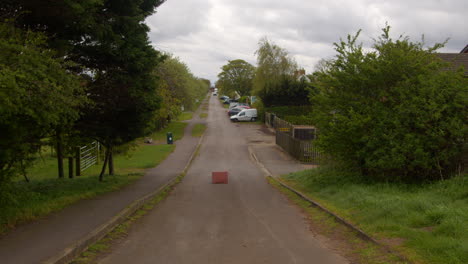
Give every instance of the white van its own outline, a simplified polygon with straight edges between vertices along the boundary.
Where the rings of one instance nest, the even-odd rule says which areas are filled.
[[[236,115],[231,116],[230,119],[230,120],[234,122],[241,121],[256,121],[257,117],[257,109],[244,109]]]

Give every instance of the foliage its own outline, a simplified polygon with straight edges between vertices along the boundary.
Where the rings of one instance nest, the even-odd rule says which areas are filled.
[[[257,99],[252,105],[253,108],[257,109],[257,116],[260,121],[265,121],[265,114],[266,110],[262,101],[260,98],[257,98]]]
[[[191,137],[200,137],[202,136],[206,129],[206,125],[204,124],[195,124],[192,129],[191,135],[193,136]]]
[[[175,149],[175,145],[157,145],[139,144],[130,155],[119,155],[115,157],[116,161],[116,174],[112,177],[107,178],[105,183],[98,182],[96,177],[100,172],[99,166],[91,166],[83,175],[72,180],[56,180],[55,174],[56,168],[56,159],[49,157],[41,159],[32,167],[28,170],[31,180],[30,184],[23,182],[15,181],[12,187],[15,192],[15,198],[13,203],[5,204],[0,204],[0,234],[21,223],[27,222],[41,217],[52,212],[58,211],[71,204],[83,199],[89,199],[101,194],[117,190],[134,182],[142,176],[144,169],[155,167],[165,159]]]
[[[380,241],[392,241],[390,245],[404,254],[416,263],[463,264],[468,258],[468,233],[463,231],[468,229],[468,175],[460,175],[451,179],[438,182],[419,184],[388,183],[369,182],[366,178],[350,168],[347,168],[336,166],[323,166],[319,168],[291,174],[281,177],[291,185],[338,215],[355,225]]]
[[[157,92],[157,81],[152,72],[164,57],[152,48],[147,37],[148,28],[144,23],[144,18],[163,2],[158,0],[149,1],[107,0],[103,9],[98,11],[94,18],[94,23],[93,31],[87,32],[87,36],[83,41],[76,45],[73,53],[79,55],[78,61],[93,73],[89,85],[88,94],[95,104],[91,107],[83,109],[83,115],[77,127],[86,136],[98,139],[106,148],[107,154],[103,166],[103,173],[106,166],[106,161],[109,160],[109,173],[112,174],[112,150],[114,146],[125,144],[143,135],[152,129],[154,113],[160,106],[160,98]]]
[[[178,121],[182,121],[191,120],[193,117],[193,113],[191,112],[182,112],[177,118]]]
[[[151,72],[163,57],[153,49],[148,40],[147,33],[149,29],[144,23],[145,18],[154,12],[155,8],[164,2],[161,0],[132,1],[128,0],[104,0],[60,1],[51,5],[49,1],[41,0],[37,1],[25,0],[13,1],[7,0],[7,4],[0,10],[0,14],[7,17],[16,17],[15,24],[21,28],[28,28],[46,33],[49,45],[58,51],[60,55],[77,64],[81,67],[70,67],[69,70],[87,76],[86,84],[88,98],[94,103],[90,106],[82,109],[82,115],[76,127],[82,137],[98,139],[107,148],[107,156],[112,163],[112,148],[129,142],[147,132],[150,122],[159,106],[159,98],[156,92],[156,79]]]
[[[311,114],[313,109],[312,106],[308,105],[305,105],[301,106],[280,106],[270,107],[266,108],[266,111],[272,113],[281,118],[283,118],[286,116],[291,116],[298,115],[296,116],[305,115],[309,115]]]
[[[33,155],[40,150],[42,143],[41,139],[49,135],[57,127],[69,124],[79,117],[78,107],[84,105],[85,100],[79,78],[66,70],[67,64],[62,60],[54,58],[55,54],[47,46],[43,34],[26,31],[16,28],[9,22],[0,22],[0,29],[0,80],[0,128],[1,132],[0,143],[0,191],[11,176],[18,172],[22,173]]]
[[[294,125],[305,125],[314,126],[315,124],[314,119],[312,116],[302,115],[286,115],[288,116],[284,116],[282,119]]]
[[[258,65],[253,82],[254,91],[262,100],[266,107],[286,105],[305,105],[309,103],[308,95],[311,88],[308,81],[304,70],[299,70],[297,64],[294,59],[290,57],[287,51],[264,38],[259,43],[259,48],[256,52]]]
[[[169,54],[166,54],[167,57],[163,63],[159,65],[155,71],[155,74],[160,77],[160,89],[164,89],[169,96],[171,101],[166,100],[167,103],[166,108],[176,108],[180,109],[180,104],[182,104],[186,110],[196,110],[197,102],[201,102],[210,87],[210,80],[196,78],[191,72],[185,63],[183,63],[180,59]],[[177,111],[172,110],[172,115]]]
[[[259,42],[259,47],[256,52],[257,58],[257,66],[253,83],[253,90],[258,93],[264,90],[264,93],[268,93],[270,87],[272,87],[272,84],[279,83],[284,76],[292,76],[297,69],[297,64],[293,58],[291,58],[286,50],[271,42],[266,38],[262,38]]]
[[[422,180],[447,177],[453,172],[460,161],[467,132],[466,124],[468,79],[464,78],[462,70],[456,72],[444,70],[447,66],[433,54],[442,45],[438,44],[431,48],[425,50],[422,43],[413,43],[407,38],[391,39],[389,35],[389,27],[385,27],[381,36],[375,42],[373,51],[365,53],[361,45],[356,43],[359,33],[335,45],[337,54],[326,71],[317,74],[314,84],[319,88],[319,92],[313,96],[312,100],[320,136],[318,142],[323,149],[337,159],[360,168],[365,176],[389,180]]]
[[[270,107],[274,106],[297,105],[304,105],[309,104],[309,92],[311,88],[308,81],[304,78],[297,79],[293,76],[285,76],[276,83],[270,83],[266,89],[262,90],[257,94],[261,97],[266,106]]]
[[[241,96],[246,96],[251,94],[252,86],[252,82],[255,72],[255,67],[249,63],[240,59],[235,60],[231,60],[225,65],[221,67],[222,71],[218,75],[218,82],[222,88],[223,93],[230,94],[236,92]]]

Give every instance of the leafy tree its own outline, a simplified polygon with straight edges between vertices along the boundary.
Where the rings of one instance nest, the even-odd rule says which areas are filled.
[[[156,79],[152,72],[163,57],[150,46],[147,36],[148,28],[144,23],[144,19],[154,12],[155,8],[164,2],[163,0],[108,0],[56,1],[52,3],[47,0],[6,0],[7,4],[0,7],[0,16],[17,16],[16,24],[22,27],[44,32],[49,38],[49,45],[58,50],[67,59],[77,63],[82,67],[69,69],[76,72],[89,75],[89,80],[87,89],[88,97],[95,103],[90,107],[84,108],[82,117],[76,127],[81,131],[81,136],[98,139],[107,149],[103,170],[109,160],[110,175],[113,173],[112,148],[130,141],[143,134],[158,107],[159,102]]]
[[[286,50],[271,42],[266,38],[262,38],[259,42],[259,48],[255,53],[257,56],[257,66],[253,83],[253,88],[255,92],[259,92],[265,89],[264,93],[268,93],[272,84],[279,83],[284,76],[293,76],[298,67],[297,64],[293,58],[291,58]]]
[[[237,92],[241,97],[246,96],[251,94],[252,87],[252,83],[255,72],[255,67],[249,63],[240,59],[229,61],[226,65],[222,66],[222,72],[218,74],[218,78],[223,84],[223,92],[228,93]]]
[[[125,144],[145,134],[156,110],[159,108],[160,99],[156,91],[157,87],[157,81],[153,73],[155,67],[161,62],[164,57],[152,48],[147,37],[148,27],[143,23],[146,16],[152,13],[162,2],[161,0],[134,1],[129,0],[106,0],[102,9],[97,13],[95,28],[83,41],[76,45],[73,52],[80,57],[74,58],[94,74],[88,90],[89,97],[94,102],[93,106],[83,109],[84,114],[77,127],[84,135],[98,139],[106,148],[106,154],[100,178],[102,181],[107,162],[109,166],[109,174],[113,174],[113,164],[112,151],[114,147]]]
[[[41,139],[49,135],[58,127],[67,126],[79,117],[78,108],[86,102],[79,78],[67,70],[67,63],[60,59],[54,58],[55,54],[46,44],[46,39],[43,34],[26,31],[16,28],[9,22],[1,22],[0,27],[0,78],[0,128],[1,132],[0,143],[0,186],[7,182],[9,178],[19,172],[24,172],[25,167],[42,145]]]
[[[268,107],[277,106],[289,106],[287,105],[301,106],[310,104],[309,99],[309,93],[312,88],[308,80],[304,77],[300,78],[293,76],[284,76],[274,83],[268,83],[266,87],[258,92],[259,97],[262,98],[263,103]]]
[[[467,110],[466,105],[467,83],[468,79],[463,76],[463,71],[447,71],[447,65],[438,59],[434,54],[441,44],[424,50],[423,43],[412,42],[407,38],[392,39],[389,34],[390,27],[385,27],[381,36],[375,41],[372,51],[365,52],[360,44],[356,44],[359,33],[335,44],[337,55],[323,71],[316,74],[315,85],[319,88],[319,92],[311,98],[314,105],[315,117],[320,133],[318,144],[328,153],[339,160],[357,167],[368,177],[389,180],[422,180],[448,177],[454,170],[460,161],[467,134],[466,122]]]
[[[187,110],[194,110],[196,104],[196,100],[200,101],[206,94],[210,86],[210,81],[205,79],[198,79],[193,75],[187,65],[178,58],[168,54],[166,54],[167,57],[164,62],[157,67],[155,74],[161,78],[161,87],[168,90],[170,95],[171,96],[176,99],[178,105],[182,104]]]
[[[309,104],[308,96],[310,85],[304,70],[299,70],[297,64],[294,59],[290,57],[287,51],[264,38],[259,43],[259,49],[256,51],[258,64],[253,81],[253,87],[255,92],[261,99],[265,107],[284,105],[302,105]]]

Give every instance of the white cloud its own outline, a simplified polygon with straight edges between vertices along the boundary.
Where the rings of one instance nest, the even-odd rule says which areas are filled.
[[[426,1],[408,0],[357,0],[353,1],[337,0],[317,0],[313,1],[297,0],[282,1],[271,0],[169,0],[158,9],[156,14],[147,19],[147,23],[151,29],[150,38],[156,48],[170,52],[179,57],[187,64],[195,75],[215,81],[221,66],[234,59],[243,59],[253,64],[257,61],[254,54],[260,38],[265,36],[290,52],[302,67],[312,72],[314,64],[322,58],[328,58],[334,55],[333,43],[362,28],[361,41],[368,47],[379,34],[387,21],[392,27],[392,32],[396,37],[401,34],[407,35],[414,40],[419,40],[423,34],[428,45],[451,38],[443,52],[459,52],[468,42],[468,35],[465,28],[467,23],[468,3],[464,0],[430,0]]]

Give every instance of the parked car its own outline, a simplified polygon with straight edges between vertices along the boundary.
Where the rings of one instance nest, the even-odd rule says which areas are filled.
[[[238,103],[236,102],[230,102],[229,106],[229,110],[230,110],[238,105]]]
[[[241,121],[256,121],[257,117],[257,109],[244,109],[237,114],[230,117],[230,120],[234,122]]]
[[[221,96],[219,98],[224,101],[228,99],[229,99],[229,97],[225,95]]]
[[[231,109],[227,112],[228,114],[228,116],[232,116],[237,114],[243,110],[243,108],[239,108],[235,107]]]
[[[229,107],[230,109],[234,107],[241,107],[239,106],[245,107],[249,107],[249,104],[247,103],[231,102]]]

